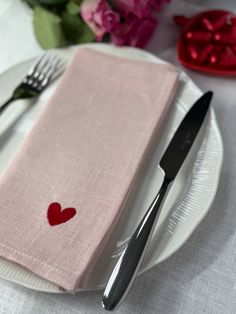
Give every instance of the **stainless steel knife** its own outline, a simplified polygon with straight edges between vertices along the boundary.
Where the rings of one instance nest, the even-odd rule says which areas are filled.
[[[171,185],[185,160],[203,123],[209,108],[213,93],[209,91],[199,98],[187,113],[174,135],[161,160],[159,166],[163,172],[164,178],[161,187],[141,221],[130,239],[128,244],[118,261],[111,275],[104,292],[102,302],[104,309],[111,311],[115,309],[119,306],[129,290],[135,278],[144,256],[159,216],[163,204],[165,200]]]

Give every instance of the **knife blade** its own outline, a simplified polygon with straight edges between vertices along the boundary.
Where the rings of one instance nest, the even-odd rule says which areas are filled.
[[[161,187],[136,229],[119,259],[109,279],[104,292],[102,300],[102,305],[104,309],[111,311],[117,308],[122,302],[129,290],[135,278],[144,256],[156,225],[160,212],[173,182],[188,154],[196,138],[208,112],[213,93],[210,91],[203,95],[195,102],[182,121],[161,159],[159,165],[164,177]]]

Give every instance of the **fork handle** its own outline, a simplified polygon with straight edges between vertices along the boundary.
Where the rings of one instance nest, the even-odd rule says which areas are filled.
[[[1,105],[0,109],[0,113],[1,115],[3,111],[8,107],[11,102],[15,100],[15,99],[13,96],[7,100],[3,105]]]

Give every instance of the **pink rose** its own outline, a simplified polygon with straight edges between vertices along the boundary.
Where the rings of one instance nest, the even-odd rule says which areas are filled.
[[[172,0],[153,0],[153,8],[157,10],[158,11],[160,11],[162,3],[165,2],[167,3],[171,1]]]
[[[84,0],[82,3],[80,8],[81,10],[80,12],[83,19],[90,28],[94,33],[96,35],[96,39],[97,41],[101,41],[103,37],[103,35],[107,32],[109,32],[115,28],[119,25],[119,15],[111,9],[106,0]]]
[[[119,27],[120,18],[119,15],[115,12],[111,10],[108,10],[104,12],[102,16],[102,23],[105,29],[109,32],[118,27]]]
[[[157,23],[156,18],[152,16],[141,18],[139,18],[133,14],[129,14],[126,18],[124,23],[118,28],[111,33],[112,41],[115,45],[119,45],[120,46],[124,45],[143,48],[148,43],[152,36],[155,30]]]
[[[152,8],[153,0],[114,0],[114,3],[120,12],[125,16],[129,14],[129,13],[133,13],[135,15],[139,17],[142,17],[150,15],[151,13]]]
[[[162,2],[166,1],[167,2],[170,0],[113,0],[113,2],[122,15],[126,16],[127,14],[132,13],[137,16],[141,18],[142,17],[147,17],[151,15],[152,10],[159,10]]]

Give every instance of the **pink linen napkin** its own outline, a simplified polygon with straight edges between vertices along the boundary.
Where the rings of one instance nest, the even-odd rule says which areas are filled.
[[[148,151],[149,145],[167,112],[175,89],[178,73],[170,66],[131,60],[112,56],[87,49],[79,49],[76,53],[54,94],[23,144],[0,179],[0,255],[21,265],[29,270],[71,292],[84,287],[118,219],[129,191]]]

